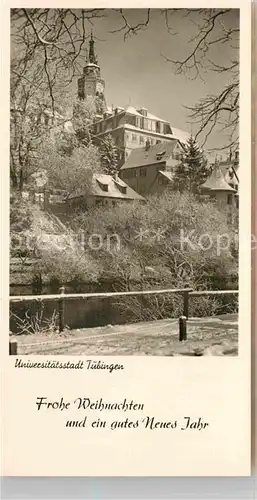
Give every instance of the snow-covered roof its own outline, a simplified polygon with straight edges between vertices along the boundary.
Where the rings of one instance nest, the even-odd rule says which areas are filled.
[[[173,138],[173,141],[169,141],[150,146],[147,151],[145,147],[137,148],[133,149],[130,154],[125,163],[121,167],[121,171],[132,168],[156,164],[157,163],[164,164],[171,156],[175,148],[178,143],[178,141]]]
[[[142,117],[143,115],[138,112],[133,106],[130,105],[128,106],[123,110],[126,112],[132,114],[136,116]]]
[[[173,137],[177,139],[184,144],[186,144],[190,137],[190,135],[188,132],[180,130],[181,129],[176,128],[171,125],[172,133],[171,137]]]
[[[147,118],[151,119],[165,123],[169,123],[168,121],[163,119],[163,118],[158,117],[148,112],[147,113]],[[142,116],[141,114],[140,116]]]
[[[159,174],[163,175],[166,178],[170,181],[173,179],[174,175],[174,173],[167,171],[159,171]]]
[[[229,191],[235,192],[235,189],[230,186],[225,179],[224,175],[219,167],[216,167],[212,172],[209,178],[201,185],[201,189],[203,190],[210,191]]]
[[[109,198],[121,199],[134,200],[139,200],[143,201],[144,199],[141,195],[136,192],[121,179],[117,175],[117,178],[107,174],[94,174],[93,177],[92,184],[89,189],[86,190],[82,188],[78,191],[69,197],[70,199],[84,196],[88,190],[88,195]],[[103,188],[107,185],[107,190]]]
[[[99,68],[99,65],[95,63],[93,63],[87,62],[85,66],[85,68],[88,67],[95,67]]]

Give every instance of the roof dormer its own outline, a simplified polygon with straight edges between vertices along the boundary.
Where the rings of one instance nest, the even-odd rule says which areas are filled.
[[[157,160],[161,160],[164,156],[166,152],[165,149],[164,151],[158,152],[156,154],[156,158]]]
[[[121,183],[120,183],[118,179],[115,179],[114,181],[115,185],[122,194],[127,194],[127,186]]]
[[[108,192],[108,183],[105,183],[101,181],[98,179],[96,179],[98,184],[102,191],[107,192]]]
[[[147,117],[148,113],[146,108],[140,108],[142,109],[138,109],[138,111],[142,116]]]

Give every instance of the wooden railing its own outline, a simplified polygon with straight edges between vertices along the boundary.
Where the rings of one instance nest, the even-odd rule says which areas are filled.
[[[78,299],[101,298],[101,299],[113,297],[145,296],[149,295],[172,294],[181,294],[183,297],[183,313],[179,319],[179,340],[183,341],[187,339],[187,321],[189,317],[189,298],[194,296],[217,295],[234,295],[238,294],[238,290],[211,290],[195,291],[191,288],[177,289],[163,289],[138,291],[114,292],[88,293],[81,293],[65,294],[65,287],[60,287],[60,294],[37,295],[21,296],[10,296],[9,298],[10,302],[21,302],[28,301],[30,302],[35,301],[40,302],[48,300],[54,300],[58,301],[59,319],[59,330],[61,333],[64,329],[65,324],[64,320],[65,316],[65,301],[69,299]],[[17,342],[15,347],[15,342],[9,342],[9,354],[17,354]]]
[[[65,301],[69,299],[86,299],[95,298],[102,299],[114,297],[120,297],[143,296],[151,295],[170,294],[179,294],[183,295],[183,314],[188,318],[189,305],[189,294],[192,290],[191,288],[177,289],[162,289],[133,291],[119,292],[112,292],[90,293],[81,293],[65,294],[65,288],[61,286],[60,294],[48,295],[40,295],[18,296],[10,296],[10,302],[36,301],[40,302],[48,300],[58,300],[59,308],[59,329],[61,333],[64,328]]]

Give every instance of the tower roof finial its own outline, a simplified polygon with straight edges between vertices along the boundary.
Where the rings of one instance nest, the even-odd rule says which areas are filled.
[[[94,47],[94,41],[93,32],[91,29],[91,35],[89,43],[89,62],[93,64],[98,64],[97,58],[95,54]]]

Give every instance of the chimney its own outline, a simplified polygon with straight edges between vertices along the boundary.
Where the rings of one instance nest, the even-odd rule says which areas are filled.
[[[149,138],[147,138],[145,146],[145,150],[148,151],[150,147],[150,142]]]

